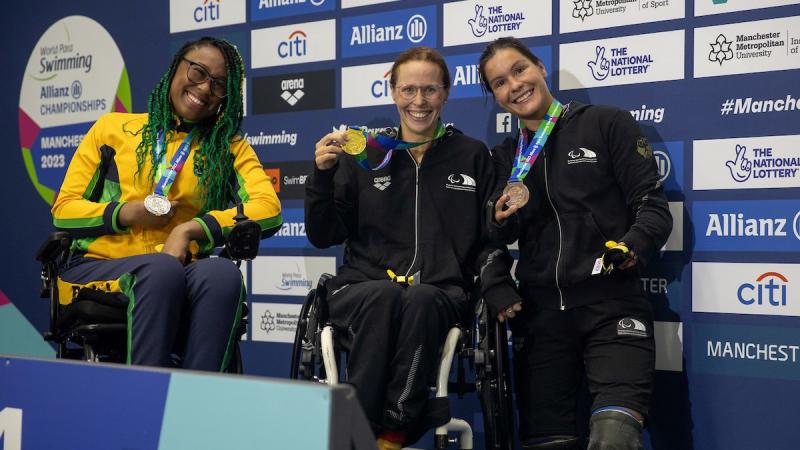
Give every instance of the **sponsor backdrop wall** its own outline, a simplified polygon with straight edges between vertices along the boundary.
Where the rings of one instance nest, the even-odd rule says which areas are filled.
[[[50,227],[49,209],[76,146],[94,119],[109,111],[144,111],[148,94],[180,43],[207,34],[224,37],[238,45],[247,65],[245,137],[257,151],[283,202],[285,224],[277,236],[262,243],[261,256],[243,268],[250,294],[251,328],[242,344],[248,374],[282,376],[288,373],[289,350],[300,302],[322,272],[335,272],[342,249],[316,250],[305,239],[302,202],[314,144],[324,133],[353,124],[374,129],[394,125],[397,116],[389,95],[388,71],[395,54],[412,45],[437,46],[446,57],[454,84],[444,112],[445,121],[491,145],[517,132],[516,121],[481,94],[476,63],[485,43],[506,34],[520,37],[545,61],[552,89],[560,100],[612,104],[630,111],[652,143],[675,220],[674,234],[641,281],[656,310],[657,375],[648,440],[652,449],[796,449],[800,431],[795,424],[800,396],[800,19],[800,0],[531,0],[439,2],[415,0],[149,0],[120,4],[76,0],[69,2],[10,2],[3,13],[4,65],[0,176],[3,205],[2,235],[6,241],[0,280],[0,352],[52,357],[53,351],[38,338],[47,321],[46,302],[37,299],[38,270],[32,255]],[[458,400],[453,408],[483,431],[476,400]]]

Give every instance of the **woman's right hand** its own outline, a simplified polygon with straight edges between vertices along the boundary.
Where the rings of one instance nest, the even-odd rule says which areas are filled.
[[[344,131],[337,131],[326,135],[315,144],[315,161],[316,167],[320,170],[327,170],[333,168],[336,164],[338,158],[342,151],[341,144],[347,141],[346,132]]]
[[[126,202],[119,211],[117,219],[118,224],[122,227],[128,227],[133,225],[137,225],[146,228],[161,228],[167,225],[167,224],[176,213],[178,205],[178,201],[170,201],[171,205],[170,211],[166,214],[161,216],[154,215],[145,209],[143,201],[135,200]]]
[[[495,212],[494,216],[495,220],[498,224],[502,224],[507,218],[516,213],[519,208],[515,205],[511,206],[504,210],[506,203],[510,200],[510,196],[507,194],[503,194],[496,200],[495,205]]]

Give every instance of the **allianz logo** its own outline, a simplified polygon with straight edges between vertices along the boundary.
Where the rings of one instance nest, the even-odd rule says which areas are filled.
[[[427,33],[427,23],[425,18],[421,15],[415,13],[408,21],[406,25],[400,24],[396,24],[384,26],[377,26],[374,24],[358,25],[351,28],[350,46],[370,44],[404,40],[406,36],[411,43],[420,43],[425,37]]]
[[[466,65],[457,65],[455,71],[453,84],[454,86],[467,85],[479,85],[481,82],[478,65],[476,64],[470,64]]]
[[[284,237],[306,237],[305,224],[301,222],[284,222],[281,227],[276,233],[275,236]]]
[[[712,213],[708,215],[709,219],[705,235],[719,237],[787,237],[791,231],[797,239],[800,240],[800,210],[792,220],[791,228],[787,227],[789,223],[789,219],[780,217],[766,218],[755,218],[747,217],[742,213],[726,213],[722,214]]]

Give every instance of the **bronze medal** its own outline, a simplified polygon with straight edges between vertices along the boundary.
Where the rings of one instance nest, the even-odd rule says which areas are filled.
[[[503,194],[509,196],[510,198],[506,203],[509,207],[514,206],[521,208],[529,201],[529,189],[521,182],[511,182],[503,189]]]

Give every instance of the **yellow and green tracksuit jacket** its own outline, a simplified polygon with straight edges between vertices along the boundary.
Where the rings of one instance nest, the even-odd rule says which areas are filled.
[[[151,166],[149,157],[137,176],[136,149],[141,140],[141,131],[147,120],[147,114],[110,113],[103,116],[91,127],[73,156],[60,191],[52,207],[54,225],[61,230],[69,231],[74,238],[72,249],[92,258],[109,259],[157,252],[175,226],[189,220],[196,220],[203,226],[207,240],[190,245],[193,255],[210,253],[214,247],[223,245],[225,238],[234,225],[235,206],[225,210],[203,211],[194,166],[194,156],[199,144],[196,139],[192,144],[190,154],[168,193],[169,199],[179,202],[176,213],[165,227],[158,229],[144,229],[140,226],[122,227],[117,223],[117,216],[123,204],[129,201],[142,200],[153,191],[153,184],[148,177]],[[263,238],[274,234],[282,224],[280,203],[252,147],[243,139],[236,139],[231,142],[236,180],[237,201],[243,203],[245,214],[260,225]],[[176,131],[168,143],[165,162],[169,163],[186,135],[186,131]]]

